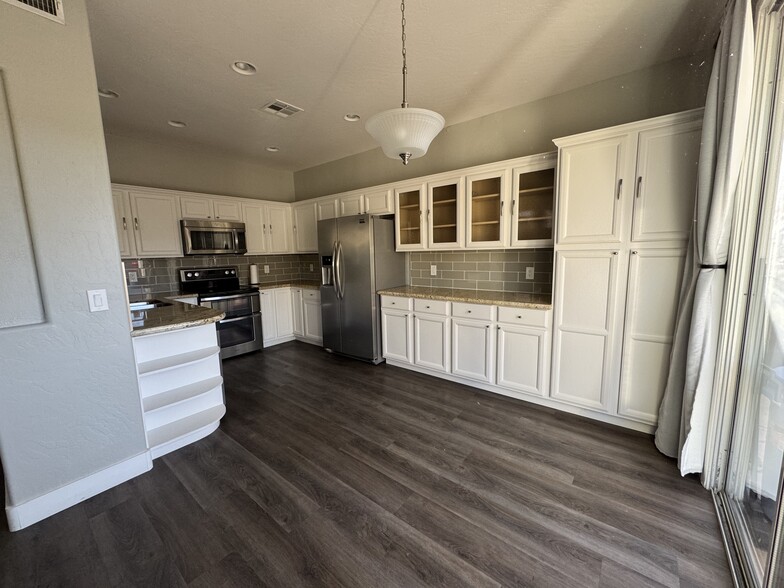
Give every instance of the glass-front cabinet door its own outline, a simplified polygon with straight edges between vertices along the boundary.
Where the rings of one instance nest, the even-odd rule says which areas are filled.
[[[508,242],[508,225],[505,221],[508,217],[510,207],[507,198],[509,179],[509,170],[497,170],[497,171],[473,175],[466,177],[467,207],[466,248],[497,248],[506,246]]]
[[[396,250],[400,251],[411,250],[420,250],[426,248],[425,212],[426,208],[425,185],[417,184],[395,189],[396,235]]]
[[[511,220],[511,247],[544,247],[553,245],[555,161],[550,166],[544,169],[518,168],[513,171],[512,211]]]
[[[456,178],[428,184],[428,197],[426,219],[426,224],[428,228],[428,241],[430,249],[455,249],[464,247],[464,226],[465,218],[464,207],[463,178]]]

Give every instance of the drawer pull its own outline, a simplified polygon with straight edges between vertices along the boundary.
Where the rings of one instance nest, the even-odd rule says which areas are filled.
[[[425,307],[428,309],[430,309],[430,306],[428,305]]]
[[[467,310],[466,312],[467,314],[471,314],[472,311],[471,310]]]
[[[517,315],[516,318],[518,319],[522,319],[522,316],[521,315]]]

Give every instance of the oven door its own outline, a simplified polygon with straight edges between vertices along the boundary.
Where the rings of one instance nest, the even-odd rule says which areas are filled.
[[[208,306],[216,310],[223,311],[226,315],[224,320],[254,314],[260,312],[260,300],[257,292],[222,296],[199,295],[199,304]]]
[[[233,318],[223,319],[216,324],[219,343],[221,350],[220,354],[222,359],[253,351],[263,349],[261,315],[257,313],[252,315]]]

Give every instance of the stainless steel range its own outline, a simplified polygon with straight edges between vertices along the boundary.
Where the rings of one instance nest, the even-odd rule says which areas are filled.
[[[180,271],[180,289],[183,294],[198,294],[198,304],[226,312],[226,316],[216,324],[222,359],[263,349],[262,326],[258,288],[249,287],[241,288],[236,266],[210,268],[185,268]]]

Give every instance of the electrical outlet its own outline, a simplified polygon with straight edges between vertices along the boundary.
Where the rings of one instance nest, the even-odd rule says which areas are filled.
[[[147,273],[147,270],[144,268],[140,268],[139,271],[139,277],[143,277],[142,278],[146,277]]]
[[[437,265],[430,265],[430,275],[433,276],[437,276]]]
[[[129,271],[127,275],[128,275],[128,279],[129,283],[134,283],[138,282],[138,277],[137,272],[133,271]]]
[[[530,266],[526,267],[525,275],[525,279],[528,280],[533,280],[534,278],[534,266]]]
[[[269,267],[270,266],[265,264],[263,267],[263,270],[265,274],[269,274],[270,270]]]
[[[312,272],[314,271],[314,264],[310,263],[312,264],[309,264],[309,271]]]

